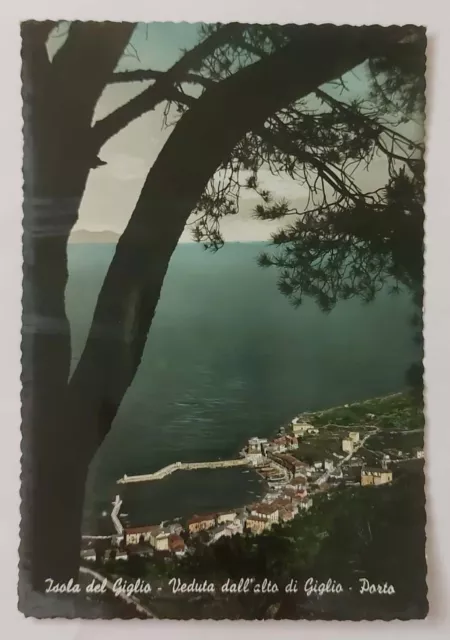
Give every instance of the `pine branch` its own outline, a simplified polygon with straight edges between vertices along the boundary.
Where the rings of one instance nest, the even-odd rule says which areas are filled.
[[[142,82],[152,80],[158,80],[164,76],[167,72],[160,71],[149,69],[138,69],[138,70],[119,72],[114,73],[108,84],[136,82]],[[198,84],[205,87],[211,86],[212,80],[193,73],[185,73],[182,78],[181,82],[191,84]]]
[[[215,32],[183,55],[170,69],[159,76],[152,85],[127,103],[96,123],[93,128],[93,137],[98,152],[105,142],[133,121],[145,113],[153,110],[161,101],[173,99],[173,87],[183,82],[186,74],[192,70],[198,69],[205,58],[218,47],[228,42],[246,26],[238,23],[231,23],[221,27]]]

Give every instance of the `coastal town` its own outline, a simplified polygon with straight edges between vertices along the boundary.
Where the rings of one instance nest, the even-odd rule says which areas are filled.
[[[312,508],[316,496],[326,494],[341,487],[359,485],[363,487],[384,485],[394,482],[396,465],[424,458],[423,447],[408,447],[408,451],[386,445],[392,443],[385,438],[403,437],[409,434],[416,435],[420,430],[383,429],[376,423],[375,414],[365,413],[359,429],[332,423],[320,424],[320,413],[315,421],[307,413],[299,416],[280,428],[273,438],[251,437],[239,453],[237,460],[214,463],[223,466],[245,465],[253,469],[264,481],[264,493],[256,503],[211,513],[193,514],[183,522],[177,521],[128,527],[121,515],[122,500],[118,494],[114,500],[111,518],[115,533],[110,536],[86,536],[82,556],[87,561],[97,558],[98,539],[104,540],[103,549],[113,559],[127,558],[130,552],[150,556],[155,554],[180,558],[192,551],[197,544],[212,545],[222,538],[237,535],[260,535],[276,526],[287,522]],[[175,463],[155,473],[144,476],[124,477],[118,483],[159,479],[180,468],[202,468],[213,463]],[[373,441],[370,449],[367,444]]]

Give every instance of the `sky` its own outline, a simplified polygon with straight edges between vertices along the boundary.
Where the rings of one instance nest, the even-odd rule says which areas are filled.
[[[106,143],[99,155],[106,164],[91,171],[80,210],[79,219],[74,230],[102,231],[106,230],[121,233],[125,228],[149,171],[172,130],[162,125],[164,104],[134,121]],[[118,71],[149,68],[164,71],[181,57],[183,49],[189,49],[199,41],[199,24],[181,23],[151,23],[138,25],[124,54],[117,67]],[[225,217],[221,222],[221,229],[226,240],[233,241],[267,240],[280,226],[280,221],[266,222],[254,219],[253,210],[259,199],[251,192],[243,190],[239,215]],[[107,86],[97,105],[94,120],[100,119],[144,90],[149,83],[121,83]],[[306,189],[289,178],[278,178],[263,170],[260,174],[261,184],[279,197],[284,197],[297,206],[305,202],[308,195]],[[357,179],[367,187],[377,187],[386,182],[386,164],[382,159],[373,161],[369,172],[361,172]],[[351,93],[360,93],[364,83],[364,74],[359,68],[345,77]],[[67,25],[63,24],[48,42],[50,58],[57,48],[64,44]],[[186,228],[180,242],[192,241],[190,228]]]

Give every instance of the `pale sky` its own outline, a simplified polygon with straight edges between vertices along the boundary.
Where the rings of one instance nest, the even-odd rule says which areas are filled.
[[[75,228],[93,231],[110,230],[121,234],[128,221],[148,173],[172,129],[164,129],[162,125],[163,103],[153,111],[133,122],[106,143],[99,155],[107,164],[91,171],[80,211],[79,219]],[[147,68],[163,71],[169,67],[182,55],[180,50],[191,48],[198,40],[198,25],[186,23],[152,23],[139,25],[134,34],[130,46],[118,66],[118,70],[129,70]],[[251,192],[242,190],[240,213],[236,216],[226,216],[221,223],[221,229],[226,240],[236,241],[265,240],[281,225],[283,221],[263,222],[252,218],[253,210],[259,199]],[[101,118],[142,91],[150,83],[122,83],[108,86],[101,97],[96,110],[95,119]],[[268,170],[260,174],[261,183],[278,197],[285,197],[297,206],[306,201],[307,191],[289,178],[275,178]],[[368,172],[360,171],[357,175],[358,182],[374,189],[386,183],[386,164],[383,159],[376,159]],[[360,69],[347,75],[346,79],[351,92],[357,94],[366,86]],[[64,35],[49,40],[49,50],[50,56],[64,41]],[[186,228],[180,241],[192,241],[190,229]],[[417,131],[408,133],[417,136]],[[61,26],[61,32],[67,27]]]

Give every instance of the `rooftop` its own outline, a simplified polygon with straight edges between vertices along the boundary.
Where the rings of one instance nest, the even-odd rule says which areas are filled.
[[[215,516],[214,514],[210,514],[198,515],[196,514],[191,517],[187,522],[189,523],[187,524],[192,524],[198,522],[215,520]]]
[[[257,505],[254,508],[254,510],[264,514],[271,514],[277,511],[278,507],[274,504],[266,504],[262,503]]]
[[[247,524],[250,522],[257,522],[266,523],[266,520],[260,516],[256,515],[251,515],[246,519]]]
[[[145,526],[126,528],[125,531],[126,535],[133,534],[138,534],[151,532],[152,533],[156,533],[160,531],[161,531],[161,529],[160,525],[147,525]]]

